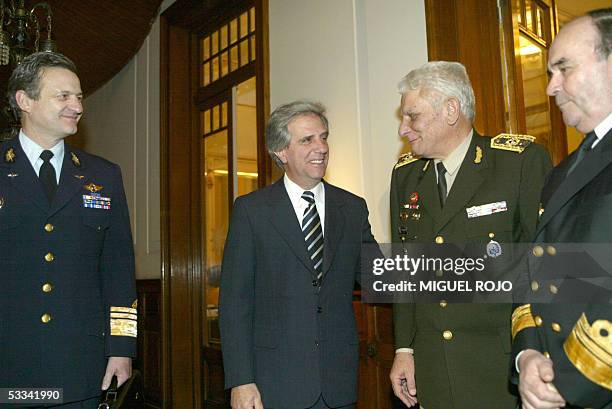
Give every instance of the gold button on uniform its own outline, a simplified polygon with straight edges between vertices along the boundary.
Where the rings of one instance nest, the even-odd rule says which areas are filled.
[[[50,232],[51,232],[55,229],[54,228],[53,224],[49,223],[47,223],[44,227],[45,231]]]
[[[52,291],[53,290],[53,286],[49,283],[45,283],[42,287],[42,291],[46,293],[48,293]]]
[[[535,280],[531,282],[531,287],[532,291],[537,291],[539,288],[539,283]]]
[[[550,359],[550,355],[546,350],[543,354],[546,358]]]
[[[551,293],[553,294],[557,294],[558,290],[558,289],[554,284],[550,284],[549,288]]]
[[[560,324],[553,322],[551,325],[551,327],[553,331],[558,333],[561,332],[561,328]]]
[[[536,257],[542,257],[544,253],[544,249],[540,246],[535,246],[532,251],[533,255]]]
[[[447,305],[447,301],[445,300],[441,300],[439,304],[441,308],[445,308]]]
[[[444,242],[444,238],[441,236],[436,236],[435,241],[435,243],[439,244],[443,244]]]
[[[43,323],[47,323],[51,321],[52,318],[50,314],[46,313],[41,316],[41,320]]]
[[[546,250],[549,255],[551,256],[555,256],[557,252],[556,248],[553,246],[547,246]]]
[[[47,253],[44,258],[48,262],[52,262],[54,259],[54,255],[51,253]]]
[[[451,340],[453,337],[453,333],[449,330],[445,330],[442,335],[445,340]]]
[[[537,326],[541,326],[543,322],[542,318],[539,316],[535,316],[534,319],[534,321]]]

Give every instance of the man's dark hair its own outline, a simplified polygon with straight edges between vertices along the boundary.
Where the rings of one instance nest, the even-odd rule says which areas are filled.
[[[8,82],[7,93],[10,105],[19,118],[21,115],[21,110],[18,105],[16,99],[16,92],[23,89],[29,98],[36,100],[40,97],[40,82],[45,69],[50,68],[63,68],[77,74],[76,66],[73,62],[62,54],[49,52],[37,52],[28,56],[14,69]]]
[[[602,59],[607,59],[612,52],[612,8],[604,8],[590,11],[586,14],[591,18],[593,23],[599,34],[599,41],[595,48],[595,50]]]

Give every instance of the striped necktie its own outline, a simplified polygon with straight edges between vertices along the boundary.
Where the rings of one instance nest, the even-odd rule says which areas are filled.
[[[316,280],[318,285],[321,285],[323,254],[323,247],[324,243],[323,232],[321,221],[315,205],[314,193],[310,191],[305,191],[302,195],[302,199],[309,203],[304,212],[302,220],[302,232],[303,232],[308,253],[313,263],[314,268],[317,274]]]

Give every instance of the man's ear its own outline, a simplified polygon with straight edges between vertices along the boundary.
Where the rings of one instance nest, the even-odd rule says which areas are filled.
[[[24,90],[18,90],[15,95],[16,101],[22,112],[30,112],[33,100],[30,98]]]
[[[459,118],[460,114],[460,102],[455,98],[448,98],[445,103],[445,105],[447,120],[448,125],[455,125]]]

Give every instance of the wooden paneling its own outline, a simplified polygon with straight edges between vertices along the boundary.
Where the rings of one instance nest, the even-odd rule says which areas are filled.
[[[138,325],[138,351],[136,360],[134,366],[140,370],[143,376],[146,405],[147,409],[158,409],[162,407],[162,378],[161,374],[162,364],[161,357],[162,341],[161,280],[137,280],[139,324]]]
[[[501,57],[497,5],[495,1],[468,0],[425,0],[427,28],[428,56],[430,61],[437,60],[458,61],[465,65],[473,85],[476,101],[476,116],[474,126],[480,133],[495,135],[505,130],[505,115],[503,85],[501,78]]]

